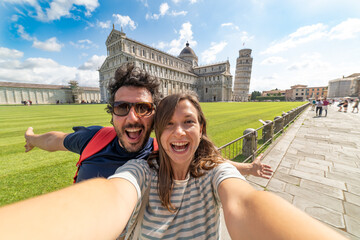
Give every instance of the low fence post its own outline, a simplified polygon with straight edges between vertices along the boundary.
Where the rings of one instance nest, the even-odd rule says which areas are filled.
[[[266,120],[265,123],[269,125],[264,126],[262,133],[263,139],[263,141],[264,143],[270,139],[274,138],[273,137],[274,131],[273,122],[270,120]]]
[[[284,120],[284,126],[286,126],[289,122],[289,117],[290,117],[288,113],[283,113],[282,116]]]
[[[282,130],[284,125],[284,121],[283,117],[279,116],[276,116],[274,119],[275,124],[274,131],[276,133],[277,133]]]
[[[254,129],[250,128],[247,128],[243,133],[244,135],[249,134],[245,138],[244,136],[243,143],[242,152],[245,157],[248,157],[252,155],[257,149],[257,133]],[[253,133],[251,134],[248,133]]]

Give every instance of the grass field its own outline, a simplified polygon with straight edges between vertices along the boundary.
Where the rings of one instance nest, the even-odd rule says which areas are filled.
[[[79,155],[69,152],[50,152],[34,149],[28,153],[24,153],[24,133],[28,126],[32,126],[37,134],[54,131],[72,132],[72,126],[88,126],[93,125],[110,126],[110,116],[104,111],[105,105],[99,104],[91,105],[44,105],[22,106],[0,106],[0,206],[65,187],[72,184],[72,178],[76,170],[75,164]],[[208,134],[215,143],[219,147],[243,135],[243,131],[247,128],[259,128],[262,124],[257,120],[273,120],[273,118],[304,103],[298,102],[267,102],[265,103],[205,103],[201,104],[208,122]]]

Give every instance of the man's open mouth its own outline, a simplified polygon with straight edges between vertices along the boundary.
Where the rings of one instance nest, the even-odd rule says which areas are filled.
[[[184,152],[188,149],[189,145],[189,142],[174,142],[170,144],[172,149],[176,152],[180,152],[178,153]]]
[[[127,128],[126,127],[125,132],[128,137],[129,138],[134,140],[140,137],[142,132],[142,128],[137,127],[135,128]]]

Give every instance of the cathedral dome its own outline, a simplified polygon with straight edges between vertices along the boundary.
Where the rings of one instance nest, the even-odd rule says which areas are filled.
[[[194,56],[195,58],[196,56],[196,55],[193,50],[193,49],[189,47],[189,43],[187,41],[186,46],[181,52],[179,56],[180,58],[181,56],[186,54],[188,56],[190,54]]]
[[[186,45],[187,46],[183,49],[178,57],[184,60],[192,63],[194,65],[192,66],[197,66],[198,57],[196,55],[192,48],[189,47],[189,43],[187,41]]]

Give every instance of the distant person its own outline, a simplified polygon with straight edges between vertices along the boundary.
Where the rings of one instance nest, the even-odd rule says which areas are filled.
[[[343,105],[344,111],[344,113],[346,113],[348,108],[348,103],[349,105],[348,100],[345,100]]]
[[[357,109],[357,114],[359,111],[359,99],[356,99],[354,102],[354,103],[352,107],[353,108],[352,113],[354,113],[354,110]]]
[[[328,99],[324,98],[323,103],[322,111],[323,109],[325,112],[325,117],[327,117],[328,107],[329,103],[330,102],[326,100]]]
[[[115,77],[108,87],[110,97],[107,107],[107,112],[111,114],[111,122],[114,128],[110,133],[113,137],[109,143],[97,152],[87,158],[79,164],[78,172],[74,179],[77,182],[96,177],[109,177],[121,166],[131,159],[146,159],[154,149],[155,144],[154,139],[149,137],[153,127],[153,119],[156,107],[160,99],[160,95],[158,90],[159,84],[158,79],[151,76],[146,72],[136,67],[131,63],[121,65],[115,72]],[[74,127],[74,133],[67,133],[54,131],[39,135],[34,133],[32,127],[28,128],[25,134],[26,143],[25,148],[25,152],[31,151],[35,146],[48,151],[71,151],[78,154],[82,154],[93,138],[104,127],[98,126],[92,126],[88,127]],[[267,178],[271,175],[272,171],[270,166],[263,164],[258,160],[248,164],[245,163],[231,162],[243,175],[253,174],[251,175]]]
[[[314,98],[312,101],[311,110],[314,111],[315,109],[316,104],[316,100]]]
[[[318,98],[316,101],[316,115],[317,117],[321,117],[322,113],[323,100],[322,102],[321,98]]]
[[[337,106],[339,107],[338,111],[341,112],[342,112],[342,109],[345,102],[344,100],[339,100],[339,104]]]

